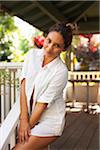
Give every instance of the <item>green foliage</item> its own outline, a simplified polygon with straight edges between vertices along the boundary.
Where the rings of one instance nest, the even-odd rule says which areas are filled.
[[[78,35],[75,36],[74,34],[72,42],[73,47],[75,47],[79,45],[80,43],[80,39]]]
[[[21,33],[18,27],[15,26],[14,21],[14,17],[10,16],[8,13],[1,11],[0,11],[0,61],[4,61],[11,62],[9,61],[16,62],[22,62],[24,58],[24,56],[27,52],[27,51],[33,47],[35,46],[33,45],[29,45],[31,39],[28,36],[28,39],[27,39],[21,35]],[[36,29],[34,34],[35,36],[43,34],[42,32],[41,32],[37,29]]]
[[[22,37],[21,36],[19,43],[19,50],[23,51],[25,54],[29,49],[29,42],[26,38]]]
[[[2,11],[0,13],[0,40],[5,38],[5,35],[7,35],[16,29],[16,26],[14,25],[14,21],[12,17],[6,13]]]
[[[13,50],[13,55],[12,53],[13,57],[11,61],[14,62],[23,62],[24,60],[24,55],[25,55],[22,51],[18,50],[14,49],[16,50]]]
[[[9,61],[10,61],[9,55],[10,57],[11,53],[11,47],[13,47],[13,41],[12,43],[13,35],[12,33],[18,28],[14,25],[14,22],[13,17],[12,17],[8,14],[2,11],[0,11],[0,61],[6,61],[4,60]]]
[[[8,60],[9,62],[8,56],[11,55],[10,46],[12,46],[12,42],[9,40],[7,41],[3,42],[5,43],[0,43],[0,60],[3,61]]]
[[[18,35],[18,43],[17,47],[14,47],[16,48],[12,51],[12,55],[10,56],[12,56],[12,60],[10,61],[15,62],[23,62],[24,60],[24,56],[29,50],[30,48],[31,50],[31,46],[29,45],[29,41],[27,39],[20,35],[20,32]]]

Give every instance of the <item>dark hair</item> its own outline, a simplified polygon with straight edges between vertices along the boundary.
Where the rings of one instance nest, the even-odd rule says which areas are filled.
[[[56,31],[58,32],[63,36],[64,40],[64,44],[65,44],[64,48],[66,49],[71,45],[73,34],[72,33],[73,29],[73,25],[69,23],[67,25],[64,21],[63,23],[59,23],[55,24],[51,27],[50,26],[49,32]]]

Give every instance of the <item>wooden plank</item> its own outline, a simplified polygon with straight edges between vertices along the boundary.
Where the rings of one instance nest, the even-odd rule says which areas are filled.
[[[99,150],[100,148],[100,144],[99,146],[100,142],[99,144],[100,140],[99,142],[100,139],[99,138],[100,132],[98,127],[95,132],[89,145],[88,146],[87,150]]]
[[[64,139],[66,138],[64,138],[66,135],[65,136],[66,132],[66,128],[70,127],[78,118],[80,115],[80,113],[74,113],[74,116],[73,113],[69,112],[67,112],[66,115],[66,121],[64,131],[61,137],[57,139],[54,143],[50,145],[50,150],[59,150],[59,147],[58,146],[62,144]],[[58,145],[58,143],[59,143],[59,144]]]
[[[73,112],[67,112],[66,114],[66,118],[65,129],[67,127],[68,128],[70,126],[77,120],[81,117],[81,113],[80,112],[74,113],[76,112],[71,113]]]
[[[52,144],[51,145],[51,150],[99,150],[98,147],[98,132],[99,124],[98,117],[97,115],[82,113],[83,112],[77,114],[73,113],[69,113],[66,118],[67,122],[67,123],[65,127],[63,135],[59,138]]]
[[[91,118],[86,116],[88,115],[87,114],[83,114],[83,115],[82,119],[79,119],[79,122],[77,126],[75,127],[74,128],[75,128],[72,134],[70,134],[69,138],[67,138],[65,142],[62,146],[61,149],[65,150],[63,149],[67,148],[69,149],[69,150],[74,148],[74,147],[76,144],[80,139],[83,133],[84,133],[86,129],[86,127],[87,129],[90,124],[90,122]],[[73,128],[71,129],[72,131],[73,129]]]
[[[77,128],[78,127],[81,125],[80,122],[85,121],[83,120],[87,117],[83,114],[85,113],[80,113],[77,115],[77,119],[76,116],[76,114],[73,114],[74,113],[70,114],[71,116],[70,117],[71,119],[72,114],[74,118],[75,116],[76,119],[73,118],[73,122],[72,119],[70,123],[68,123],[68,127],[66,123],[66,125],[63,133],[61,137],[55,142],[51,145],[51,150],[56,150],[56,149],[60,150],[64,150],[66,141],[70,138],[70,135],[71,137]],[[66,121],[68,119],[66,116]]]
[[[82,134],[78,142],[77,143],[77,144],[74,148],[73,150],[79,150],[77,149],[87,150],[88,146],[89,148],[89,144],[90,144],[93,137],[97,128],[99,127],[98,122],[98,116],[94,115],[92,115],[92,120],[90,120],[89,125],[86,129],[84,133]]]

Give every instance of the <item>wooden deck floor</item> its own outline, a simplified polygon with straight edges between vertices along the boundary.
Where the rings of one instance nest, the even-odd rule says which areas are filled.
[[[100,134],[99,127],[99,122],[100,116],[96,114],[90,114],[83,112],[71,113],[73,112],[67,112],[66,121],[66,123],[64,131],[61,137],[56,140],[50,147],[51,147],[50,150],[100,150],[99,143],[99,132]]]

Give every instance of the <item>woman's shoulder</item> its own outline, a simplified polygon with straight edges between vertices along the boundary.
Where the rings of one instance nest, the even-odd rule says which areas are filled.
[[[68,72],[67,66],[66,65],[61,59],[60,57],[59,61],[60,59],[58,66],[58,67],[61,72]]]
[[[64,78],[68,79],[66,78],[68,75],[68,70],[66,65],[62,63],[64,62],[60,61],[61,62],[57,65],[55,78],[59,78],[59,80],[62,79],[66,79]]]

